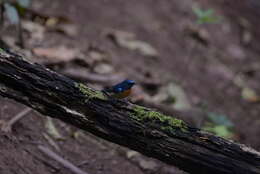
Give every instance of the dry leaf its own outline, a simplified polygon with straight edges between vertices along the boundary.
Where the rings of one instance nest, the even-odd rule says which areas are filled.
[[[113,72],[114,70],[114,68],[109,64],[105,63],[101,63],[97,65],[96,65],[94,69],[94,72],[101,74],[109,74]]]
[[[164,87],[162,87],[158,94],[153,97],[153,101],[161,103],[162,102],[167,103],[171,105],[177,110],[186,110],[191,109],[191,105],[187,96],[184,90],[181,86],[173,82]]]
[[[59,132],[55,125],[54,126],[53,119],[49,117],[47,117],[46,123],[45,126],[46,130],[47,128],[47,133],[53,137],[54,138],[60,140],[64,140],[64,139],[60,133]]]
[[[107,35],[113,39],[116,43],[118,45],[122,47],[127,48],[131,50],[135,50],[138,51],[145,56],[153,57],[157,57],[158,56],[158,52],[154,47],[147,43],[143,41],[136,39],[136,36],[132,33],[127,32],[123,31],[114,30],[110,32],[109,31]]]
[[[76,27],[77,26],[71,23],[60,23],[62,24],[52,25],[48,26],[48,31],[54,31],[59,32],[68,36],[73,37],[77,36],[78,32],[78,28]]]
[[[260,96],[258,96],[254,90],[248,87],[246,87],[242,89],[242,93],[241,94],[243,99],[249,102],[259,102],[260,100]]]
[[[45,25],[48,27],[52,27],[58,24],[59,22],[59,18],[55,17],[50,17],[45,21]]]
[[[33,49],[33,53],[38,56],[46,58],[49,61],[53,63],[54,62],[65,62],[70,61],[76,58],[80,54],[79,50],[71,48],[68,48],[64,46],[57,46],[59,47],[45,48],[35,48]]]
[[[193,39],[205,46],[209,45],[210,35],[206,29],[197,27],[191,24],[190,24],[188,25],[187,25],[185,29],[189,36]]]
[[[67,35],[72,37],[77,35],[78,31],[76,25],[68,19],[59,17],[50,17],[46,20],[45,24],[49,31],[55,31],[60,32]]]
[[[31,34],[31,38],[34,40],[41,40],[39,41],[43,40],[44,36],[45,28],[41,25],[37,23],[29,21],[23,21],[22,25],[23,29],[27,31]]]
[[[89,57],[94,61],[92,62],[110,62],[108,54],[104,52],[96,50],[90,50],[88,53]]]

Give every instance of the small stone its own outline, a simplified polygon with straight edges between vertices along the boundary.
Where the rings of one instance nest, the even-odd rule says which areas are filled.
[[[130,159],[138,155],[139,153],[135,151],[131,151],[133,150],[129,151],[128,151],[126,155],[128,159]]]
[[[158,167],[158,166],[154,161],[148,160],[150,161],[146,160],[140,160],[139,164],[142,169],[147,170],[155,171]]]

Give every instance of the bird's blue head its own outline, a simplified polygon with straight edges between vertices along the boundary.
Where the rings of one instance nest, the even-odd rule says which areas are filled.
[[[134,82],[136,81],[130,80],[126,80],[122,83],[128,84],[126,85],[130,87],[130,88],[137,83]]]

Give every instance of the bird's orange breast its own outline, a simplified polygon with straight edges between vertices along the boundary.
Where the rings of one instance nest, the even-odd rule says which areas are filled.
[[[131,93],[131,89],[127,89],[129,90],[126,90],[120,93],[115,94],[113,97],[120,99],[128,97]]]

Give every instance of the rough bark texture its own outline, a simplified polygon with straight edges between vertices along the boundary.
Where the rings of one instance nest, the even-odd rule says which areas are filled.
[[[126,102],[111,100],[102,93],[49,70],[37,64],[33,64],[14,54],[0,49],[0,95],[10,98],[27,105],[44,114],[61,120],[112,142],[128,147],[148,156],[156,158],[169,164],[172,164],[190,173],[211,174],[218,174],[222,173],[229,174],[233,173],[240,174],[260,174],[260,153],[243,145],[232,142],[212,135],[191,127],[182,121],[162,114],[143,107]]]

